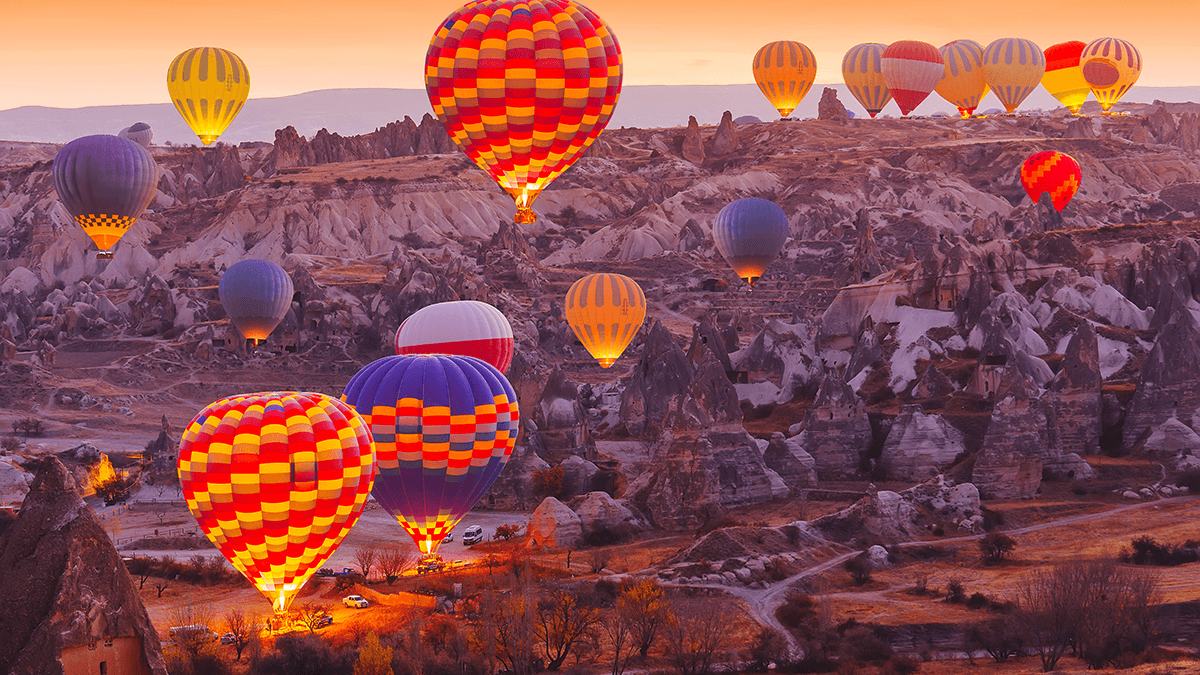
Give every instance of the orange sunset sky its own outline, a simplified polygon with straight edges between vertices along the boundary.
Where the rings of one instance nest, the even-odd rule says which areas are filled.
[[[269,2],[258,0],[0,0],[7,32],[0,48],[0,110],[29,104],[61,107],[166,102],[165,70],[173,57],[186,48],[203,45],[230,48],[246,60],[252,75],[251,98],[281,96],[319,89],[347,87],[423,88],[423,60],[426,47],[436,25],[461,4],[452,0],[358,0]],[[612,27],[623,47],[626,85],[751,83],[750,60],[763,43],[779,39],[799,40],[814,49],[819,63],[818,84],[840,81],[840,60],[846,49],[857,43],[917,39],[939,44],[966,37],[985,44],[998,37],[1025,36],[1043,47],[1066,40],[1114,36],[1130,40],[1141,49],[1146,63],[1139,85],[1154,86],[1200,85],[1200,44],[1195,35],[1200,22],[1200,0],[979,0],[972,2],[912,2],[901,0],[761,0],[754,2],[703,0],[592,0],[586,3]]]

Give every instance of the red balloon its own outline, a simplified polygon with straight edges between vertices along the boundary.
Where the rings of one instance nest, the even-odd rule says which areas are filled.
[[[506,372],[511,364],[514,352],[514,339],[511,327],[506,317],[492,305],[476,301],[454,301],[430,305],[417,311],[402,323],[396,334],[395,347],[397,355],[438,353],[452,355],[473,356],[490,364],[502,373]]]
[[[919,41],[903,40],[891,44],[883,51],[881,67],[885,83],[899,106],[905,116],[923,102],[938,85],[944,74],[944,58],[934,45]]]
[[[1082,175],[1079,164],[1069,155],[1056,151],[1043,151],[1030,156],[1023,165],[1021,171],[1021,182],[1032,201],[1037,202],[1043,193],[1049,193],[1057,211],[1061,212],[1070,201],[1080,186]]]

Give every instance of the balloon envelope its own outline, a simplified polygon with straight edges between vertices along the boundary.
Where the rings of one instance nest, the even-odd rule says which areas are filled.
[[[976,42],[969,40],[957,40],[942,46],[939,50],[944,60],[944,71],[942,79],[935,89],[939,95],[956,107],[962,117],[969,117],[989,90],[982,69],[983,48]]]
[[[421,354],[436,353],[472,356],[488,363],[502,373],[507,372],[514,354],[514,341],[511,326],[504,314],[490,304],[476,301],[454,301],[430,305],[419,310],[407,318],[397,330],[395,344],[396,354]]]
[[[1086,44],[1080,41],[1070,41],[1049,46],[1044,52],[1046,67],[1042,80],[1043,87],[1063,105],[1073,113],[1078,113],[1090,92],[1090,86],[1084,77],[1080,59]]]
[[[753,74],[758,87],[783,118],[787,117],[795,108],[809,91],[815,79],[817,70],[816,58],[811,49],[801,43],[793,41],[776,41],[763,46],[755,55],[752,66]]]
[[[276,612],[285,612],[299,589],[323,565],[356,523],[375,479],[375,459],[369,427],[350,407],[332,397],[313,393],[277,392],[233,396],[210,404],[195,417],[184,432],[179,449],[178,469],[181,488],[188,506],[203,531],[221,553],[271,601]]]
[[[1024,163],[1021,169],[1021,182],[1032,201],[1037,202],[1043,193],[1049,193],[1057,211],[1061,212],[1070,201],[1080,186],[1082,175],[1079,164],[1067,154],[1055,151],[1042,151],[1030,156]]]
[[[204,145],[210,145],[223,133],[240,111],[248,98],[250,79],[247,67],[240,57],[230,51],[214,47],[196,47],[180,53],[171,63],[167,72],[168,92],[178,112]]]
[[[130,140],[148,149],[153,138],[153,131],[149,124],[142,122],[138,122],[123,129],[118,133],[118,137]]]
[[[610,367],[623,352],[636,335],[644,320],[646,311],[646,303],[643,291],[633,279],[620,274],[599,273],[586,276],[576,281],[567,292],[565,317],[576,335],[591,355],[605,368]]]
[[[284,318],[290,308],[294,293],[293,281],[282,268],[272,262],[256,259],[247,259],[234,264],[222,274],[218,289],[221,302],[231,321],[246,338],[257,340],[265,340]]]
[[[718,250],[738,275],[752,285],[778,256],[786,240],[788,232],[788,218],[778,205],[766,199],[751,197],[736,200],[724,206],[717,215],[713,228],[713,236]]]
[[[1143,64],[1140,52],[1128,41],[1112,38],[1102,38],[1089,43],[1081,53],[1081,66],[1083,74],[1097,100],[1105,112],[1109,111],[1138,80]]]
[[[1031,40],[1020,38],[1004,38],[993,41],[984,51],[983,70],[987,83],[1009,113],[1014,112],[1042,80],[1046,63],[1045,55],[1039,46]]]
[[[619,97],[623,67],[620,47],[613,32],[594,12],[572,0],[476,0],[453,12],[436,30],[426,54],[426,88],[432,107],[452,138],[468,156],[512,196],[518,208],[516,223],[530,223],[537,220],[530,207],[536,196],[580,157],[607,125]]]
[[[944,73],[944,62],[941,53],[932,45],[921,41],[903,40],[889,44],[882,54],[881,64],[884,81],[901,109],[902,114],[906,115],[916,108],[939,84]]]
[[[843,79],[852,94],[873,119],[892,98],[882,73],[882,56],[888,45],[876,43],[864,43],[851,48],[844,57],[842,64]]]
[[[375,499],[403,526],[424,554],[435,553],[443,539],[485,493],[507,463],[518,436],[519,412],[515,391],[502,374],[487,363],[473,357],[444,355],[408,355],[387,357],[367,365],[349,381],[341,398],[368,421],[374,438],[378,460],[378,473],[374,489]]]
[[[59,150],[53,162],[52,177],[55,189],[61,202],[102,252],[109,251],[143,212],[155,195],[157,183],[157,165],[147,150],[133,141],[108,135],[96,135],[75,139]]]

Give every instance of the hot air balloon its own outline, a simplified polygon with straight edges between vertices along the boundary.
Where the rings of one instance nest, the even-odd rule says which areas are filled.
[[[752,197],[735,200],[724,206],[717,215],[713,228],[713,236],[718,250],[738,275],[752,285],[778,256],[786,240],[788,232],[788,219],[783,210],[773,202],[765,199]]]
[[[386,357],[367,365],[349,381],[341,398],[367,420],[374,437],[379,467],[373,496],[402,525],[425,555],[434,553],[444,538],[491,486],[507,462],[518,437],[519,409],[514,389],[499,371],[477,358],[453,355],[407,355]]]
[[[608,123],[618,99],[622,78],[622,55],[614,33],[594,12],[572,0],[475,0],[454,11],[436,30],[426,56],[426,89],[434,111],[456,143],[513,198],[518,208],[514,223],[536,222],[531,206],[538,194],[582,156]]]
[[[971,40],[956,40],[942,46],[939,50],[945,62],[943,76],[936,88],[937,93],[956,107],[963,118],[970,117],[988,91],[982,68],[983,48],[977,43]]]
[[[118,137],[127,139],[135,142],[143,147],[148,149],[153,138],[153,131],[149,124],[142,122],[138,122],[123,129],[118,133]]]
[[[501,372],[507,372],[514,354],[514,341],[512,329],[506,317],[492,305],[476,301],[452,301],[427,306],[410,315],[397,330],[395,348],[398,355],[436,353],[472,356],[487,362]]]
[[[147,150],[133,141],[108,135],[95,135],[75,139],[59,150],[53,162],[52,177],[55,189],[61,202],[98,247],[100,258],[113,258],[111,249],[143,212],[155,195],[157,183],[157,165]]]
[[[290,308],[294,293],[293,283],[285,270],[272,262],[256,259],[249,259],[238,262],[226,270],[221,276],[218,289],[220,301],[234,326],[247,338],[256,341],[265,340],[284,318]]]
[[[1103,38],[1090,42],[1081,53],[1080,61],[1084,77],[1101,106],[1106,114],[1136,82],[1142,69],[1142,58],[1139,51],[1128,41],[1112,38]]]
[[[907,115],[929,96],[941,81],[944,71],[944,63],[941,53],[932,45],[921,41],[903,40],[889,45],[882,54],[881,65],[884,81],[900,108],[903,115]]]
[[[844,81],[852,94],[873,119],[893,97],[883,78],[881,60],[887,45],[875,43],[864,43],[851,48],[844,57],[842,64],[842,70]]]
[[[1043,193],[1049,193],[1057,211],[1061,212],[1067,205],[1080,186],[1082,175],[1079,164],[1069,155],[1055,151],[1042,151],[1030,156],[1024,163],[1021,169],[1021,182],[1032,201],[1037,202]]]
[[[817,70],[816,58],[811,49],[801,43],[793,41],[776,41],[763,46],[755,55],[752,68],[755,81],[762,92],[777,110],[782,118],[786,119],[809,91],[815,79]]]
[[[303,584],[323,565],[355,524],[375,480],[376,462],[368,424],[347,405],[329,396],[313,393],[277,392],[233,396],[210,404],[193,419],[182,436],[178,458],[179,481],[187,504],[203,532],[232,564],[270,600],[276,613],[285,612]]]
[[[245,63],[234,52],[214,47],[196,47],[182,52],[171,63],[167,72],[168,92],[178,112],[204,145],[210,145],[224,132],[243,107],[248,97],[250,86],[250,76]]]
[[[1039,84],[1045,71],[1046,59],[1040,47],[1031,40],[1020,38],[1004,38],[993,41],[984,51],[983,70],[987,83],[1008,112],[1012,113]]]
[[[1090,91],[1090,87],[1083,75],[1080,57],[1086,45],[1080,41],[1070,41],[1049,46],[1044,52],[1046,67],[1041,83],[1046,90],[1073,113],[1078,114]]]
[[[633,279],[620,274],[596,273],[584,277],[576,281],[567,292],[565,316],[574,333],[592,356],[605,368],[609,368],[621,355],[640,329],[646,313],[646,300],[641,288]]]

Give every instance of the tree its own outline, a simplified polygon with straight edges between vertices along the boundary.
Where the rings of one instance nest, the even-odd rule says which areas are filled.
[[[628,615],[616,609],[610,611],[601,623],[602,630],[609,643],[609,648],[613,656],[611,675],[622,675],[627,667],[635,648],[633,625]]]
[[[513,675],[528,675],[533,671],[534,647],[537,638],[534,631],[536,604],[530,594],[530,584],[525,584],[504,594],[491,592],[484,595],[480,614],[485,615],[494,633],[495,655],[500,664]]]
[[[155,505],[153,509],[153,514],[157,517],[160,524],[163,524],[167,511],[166,507],[163,505]],[[161,497],[161,491],[160,494]]]
[[[680,604],[673,607],[673,618],[664,625],[664,635],[668,660],[681,675],[710,675],[717,659],[726,648],[730,637],[729,627],[730,617],[721,603],[709,601]]]
[[[565,497],[565,471],[560,465],[543,470],[533,472],[532,478],[534,493],[540,498],[551,497],[560,498]]]
[[[115,475],[110,478],[96,484],[94,488],[96,496],[101,499],[107,504],[111,504],[128,498],[134,485],[134,479],[119,475]]]
[[[988,534],[978,541],[981,554],[985,561],[991,563],[998,563],[1011,554],[1016,547],[1017,543],[1015,539],[1001,532],[994,532]]]
[[[855,584],[859,585],[863,585],[871,581],[872,567],[870,560],[864,552],[858,555],[848,559],[843,563],[843,567],[851,576]]]
[[[376,545],[372,544],[366,546],[360,547],[356,550],[354,557],[355,562],[359,565],[363,578],[370,579],[372,568],[376,566],[380,553],[380,551]]]
[[[547,664],[546,669],[550,671],[557,671],[566,659],[574,645],[582,638],[590,637],[599,621],[599,614],[597,610],[583,606],[578,594],[562,589],[556,589],[538,603],[535,633],[542,645]]]
[[[430,619],[424,633],[425,643],[432,649],[435,656],[440,655],[442,651],[450,647],[457,635],[458,631],[457,623],[450,617],[446,615],[436,615]]]
[[[256,615],[248,614],[243,609],[233,609],[226,612],[223,618],[226,629],[233,639],[232,644],[236,652],[235,660],[239,661],[244,650],[258,635],[262,627],[261,620]]]
[[[758,634],[754,642],[748,650],[749,662],[749,671],[754,672],[768,672],[773,664],[780,665],[787,655],[787,644],[782,635],[770,628],[762,628]]]
[[[385,578],[387,584],[393,584],[400,576],[403,571],[413,565],[418,557],[415,549],[399,542],[393,542],[378,551],[374,564]]]
[[[616,611],[624,616],[629,623],[633,636],[634,644],[638,651],[640,658],[644,660],[662,628],[671,619],[671,609],[663,597],[662,587],[655,579],[649,578],[626,587],[617,598]]]
[[[297,611],[297,620],[303,625],[309,629],[310,633],[314,633],[316,628],[320,627],[320,623],[326,613],[326,607],[310,601],[303,604]]]
[[[394,675],[391,664],[393,653],[393,648],[381,645],[378,636],[375,632],[370,632],[366,637],[354,666],[354,675]]]
[[[1007,615],[972,625],[964,632],[969,652],[977,646],[983,649],[998,663],[1003,663],[1016,656],[1020,656],[1024,646],[1024,629],[1015,615]]]
[[[589,556],[589,566],[592,572],[597,574],[602,572],[609,563],[609,552],[602,549],[593,549]]]
[[[505,540],[503,541],[508,541],[519,535],[524,526],[518,523],[514,523],[512,524],[503,524],[497,527],[495,531],[495,538]]]
[[[194,630],[179,630],[173,637],[173,649],[178,657],[182,660],[193,661],[202,654],[211,651],[213,640],[208,627],[210,622],[211,616],[206,608],[193,605],[189,603],[176,608],[172,613],[171,617],[172,625],[182,627],[198,627],[202,629]]]

